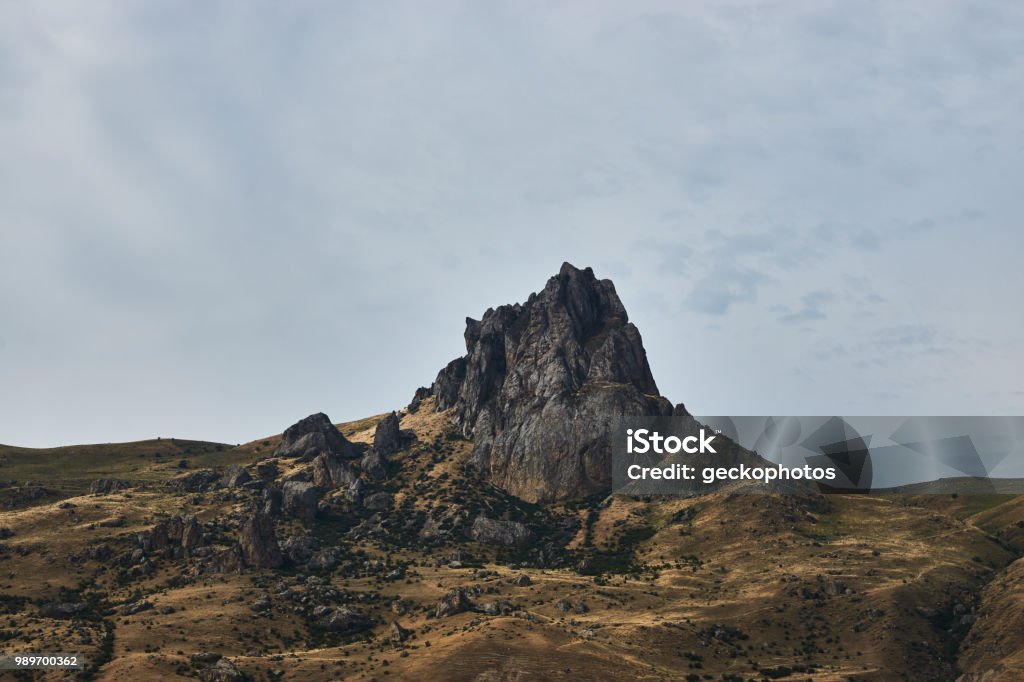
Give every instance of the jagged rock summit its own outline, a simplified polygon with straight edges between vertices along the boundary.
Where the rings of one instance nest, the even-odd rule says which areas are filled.
[[[530,502],[542,502],[581,497],[609,489],[611,473],[608,417],[619,415],[671,415],[673,405],[660,395],[648,363],[639,331],[630,321],[611,281],[597,279],[591,268],[579,269],[566,262],[540,293],[532,294],[524,304],[505,305],[487,310],[479,321],[468,318],[465,334],[467,354],[446,365],[428,391],[417,390],[417,403],[429,393],[436,398],[436,410],[451,409],[453,422],[463,435],[474,440],[473,462],[486,480],[507,492]]]

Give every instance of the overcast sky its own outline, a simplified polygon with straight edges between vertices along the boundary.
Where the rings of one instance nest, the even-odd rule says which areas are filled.
[[[536,292],[565,260],[611,279],[642,334],[661,392],[699,414],[1024,414],[1022,293],[1024,289],[1024,6],[1016,2],[587,2],[553,5],[547,2],[96,2],[0,4],[0,443],[36,446],[174,436],[240,442],[274,433],[315,410],[340,422],[400,407],[463,348],[464,317]]]

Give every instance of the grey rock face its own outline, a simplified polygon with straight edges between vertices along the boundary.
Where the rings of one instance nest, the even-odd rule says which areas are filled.
[[[285,514],[292,516],[306,523],[312,522],[316,516],[319,492],[312,482],[292,480],[285,482],[282,486],[282,509]]]
[[[518,522],[491,519],[483,515],[476,517],[470,529],[469,534],[472,539],[480,543],[507,546],[507,547],[520,546],[530,543],[535,537],[534,533],[525,525]]]
[[[347,463],[338,456],[327,453],[321,453],[311,463],[312,481],[317,487],[329,490],[342,486],[347,486],[357,477]]]
[[[242,562],[247,566],[255,568],[276,568],[282,565],[283,559],[276,535],[272,518],[263,512],[254,512],[243,522],[239,535]]]
[[[358,457],[360,449],[343,436],[324,413],[318,413],[303,419],[286,429],[280,443],[273,453],[277,457],[296,457],[300,461],[310,461],[322,452],[348,458]]]
[[[378,452],[371,450],[361,459],[360,467],[369,479],[373,481],[379,481],[387,478],[387,470],[385,458]]]
[[[396,452],[401,449],[401,444],[400,421],[396,413],[393,412],[378,423],[375,431],[374,438],[373,449],[381,455],[388,455]]]
[[[590,268],[579,270],[566,262],[540,293],[531,295],[527,302],[488,310],[480,321],[468,319],[465,334],[467,355],[450,363],[440,372],[432,387],[439,411],[451,408],[453,422],[463,435],[474,440],[473,462],[486,480],[509,493],[534,503],[574,498],[609,489],[611,483],[609,416],[671,415],[672,404],[658,394],[638,329],[631,323],[611,281],[597,279]]]

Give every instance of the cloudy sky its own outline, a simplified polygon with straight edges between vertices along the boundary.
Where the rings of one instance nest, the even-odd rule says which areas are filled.
[[[661,391],[701,414],[1024,414],[1021,258],[1024,254],[1024,6],[1015,2],[595,2],[135,2],[0,4],[0,442],[30,446],[174,436],[241,442],[272,433],[315,410],[345,421],[401,406],[449,360],[462,352],[463,317],[526,298],[567,260],[612,279],[642,334]]]

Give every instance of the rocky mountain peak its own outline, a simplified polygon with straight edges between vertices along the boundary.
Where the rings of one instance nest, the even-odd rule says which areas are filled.
[[[506,305],[487,310],[480,320],[467,319],[465,335],[467,354],[453,361],[440,372],[431,389],[439,410],[452,409],[452,420],[465,436],[474,438],[474,462],[487,480],[510,493],[531,501],[547,501],[582,496],[607,488],[610,481],[610,451],[607,441],[608,417],[619,415],[664,415],[672,412],[670,403],[659,395],[638,330],[630,321],[611,281],[598,279],[591,268],[579,269],[566,262],[539,293],[532,294],[525,303]]]

